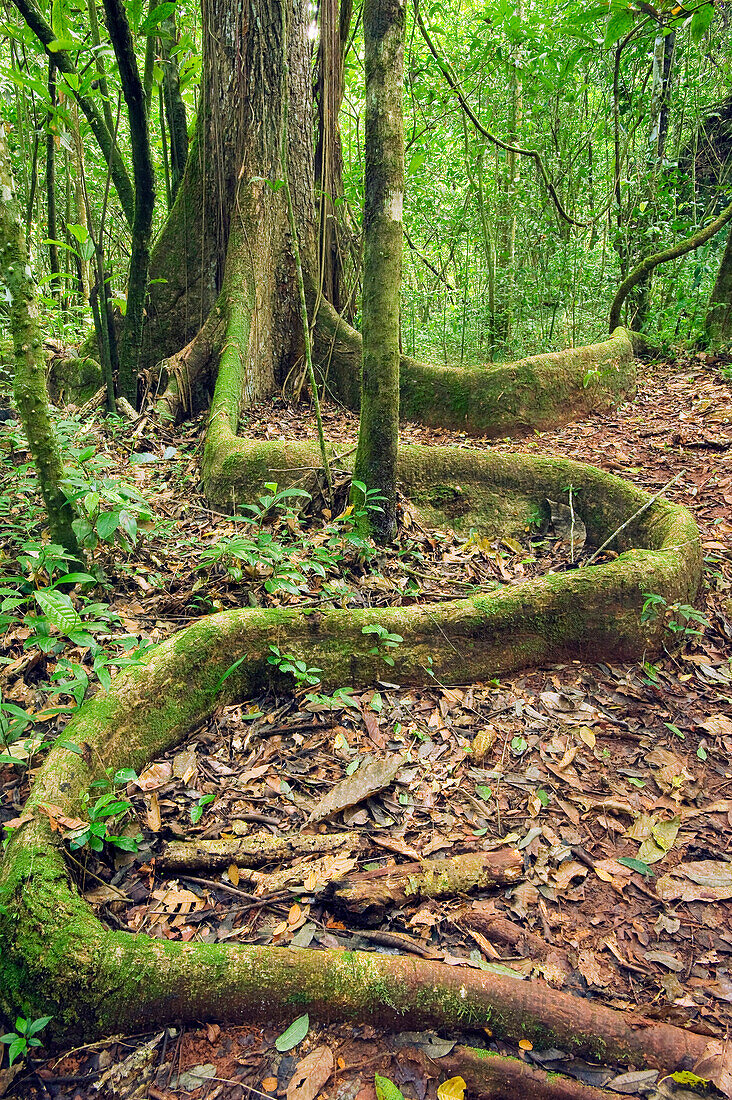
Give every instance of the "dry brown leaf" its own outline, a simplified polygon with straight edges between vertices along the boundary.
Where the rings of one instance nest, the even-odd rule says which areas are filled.
[[[145,769],[135,782],[138,787],[144,791],[152,791],[166,784],[172,778],[172,767],[170,763],[166,761],[152,764]]]
[[[497,732],[492,726],[488,725],[483,728],[474,738],[471,747],[471,753],[474,759],[478,762],[484,759],[492,749],[497,737]]]
[[[552,876],[551,884],[560,890],[566,890],[573,880],[586,877],[588,870],[587,866],[575,860],[564,860]]]
[[[712,902],[732,898],[732,863],[709,860],[681,863],[657,880],[656,887],[657,896],[663,900],[702,901]]]
[[[181,779],[184,784],[188,785],[195,774],[197,765],[197,758],[194,750],[190,749],[175,754],[173,761],[172,772],[175,777]]]
[[[314,1100],[336,1067],[336,1060],[329,1046],[316,1046],[315,1051],[312,1051],[295,1066],[295,1071],[287,1088],[287,1100]]]
[[[146,799],[146,811],[145,816],[147,825],[151,831],[156,832],[160,831],[162,822],[159,802],[157,794],[153,791],[148,799]]]
[[[401,755],[393,755],[385,759],[375,760],[360,766],[355,772],[338,783],[320,800],[308,818],[308,824],[317,823],[365,800],[389,786],[393,781],[404,759]]]
[[[732,735],[732,719],[728,716],[721,713],[711,715],[706,719],[698,723],[701,726],[712,736],[728,736]]]

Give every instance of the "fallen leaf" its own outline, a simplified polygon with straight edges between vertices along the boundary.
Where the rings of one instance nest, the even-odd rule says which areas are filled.
[[[309,816],[308,823],[316,823],[326,819],[369,798],[390,785],[393,781],[404,759],[401,755],[393,755],[385,759],[375,760],[360,766],[355,772],[338,783],[320,800]]]
[[[456,1076],[447,1080],[440,1085],[437,1090],[437,1094],[438,1100],[464,1100],[466,1085],[465,1080],[460,1076]]]
[[[312,1051],[296,1065],[294,1072],[287,1089],[287,1100],[313,1100],[330,1077],[335,1067],[334,1055],[328,1046],[319,1046]]]
[[[717,901],[732,898],[732,863],[704,860],[680,864],[657,880],[656,887],[657,896],[663,900],[702,901]]]
[[[164,785],[171,779],[172,773],[172,766],[168,761],[153,764],[145,769],[135,782],[138,787],[144,791],[152,791]]]
[[[176,753],[173,760],[172,771],[173,776],[182,780],[185,785],[189,784],[196,772],[197,761],[196,752],[191,749]]]

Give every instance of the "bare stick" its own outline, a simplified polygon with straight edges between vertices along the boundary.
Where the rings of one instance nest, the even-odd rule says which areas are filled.
[[[595,551],[584,565],[585,568],[590,565],[597,557],[633,520],[637,518],[650,508],[681,476],[680,472],[665,485],[611,534],[599,548]]]

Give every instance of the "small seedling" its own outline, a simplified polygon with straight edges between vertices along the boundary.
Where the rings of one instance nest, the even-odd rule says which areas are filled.
[[[362,628],[362,634],[372,634],[376,636],[376,643],[372,648],[368,650],[368,654],[373,654],[381,656],[385,663],[391,666],[395,664],[394,660],[389,651],[403,642],[403,637],[397,634],[391,633],[384,627],[379,624],[370,624]]]
[[[45,1028],[53,1016],[44,1016],[31,1021],[19,1015],[15,1021],[15,1030],[0,1036],[0,1042],[8,1045],[9,1062],[11,1066],[18,1057],[26,1057],[31,1047],[37,1047],[43,1044],[37,1036],[38,1032]]]

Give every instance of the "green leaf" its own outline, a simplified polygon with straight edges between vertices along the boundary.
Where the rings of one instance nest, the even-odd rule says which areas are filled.
[[[654,877],[654,873],[650,869],[648,865],[642,861],[631,857],[619,857],[618,863],[642,874],[646,877]]]
[[[617,13],[609,20],[604,43],[605,48],[612,46],[622,38],[632,29],[634,21],[634,13],[628,9]]]
[[[47,590],[43,589],[35,593],[35,599],[48,621],[60,632],[65,634],[78,629],[81,625],[81,620],[69,597],[55,590]]]
[[[176,4],[171,2],[165,2],[154,8],[145,19],[140,26],[139,33],[147,35],[154,31],[157,26],[168,18],[175,10]]]
[[[105,541],[109,539],[114,533],[119,525],[119,513],[115,511],[101,513],[96,522],[96,531],[100,538]]]
[[[493,792],[491,787],[486,785],[478,785],[476,788],[478,794],[482,799],[489,802],[492,797]]]
[[[25,1033],[32,1036],[44,1028],[45,1028],[52,1018],[52,1016],[44,1016],[30,1022]]]
[[[403,1095],[396,1085],[388,1079],[375,1073],[375,1085],[377,1100],[404,1100]]]
[[[301,1042],[308,1033],[310,1024],[309,1016],[306,1014],[297,1018],[275,1041],[275,1046],[278,1051],[282,1053],[289,1051]]]
[[[697,43],[701,40],[711,25],[714,14],[714,5],[711,1],[697,9],[692,16],[690,24],[690,34],[693,41]]]

